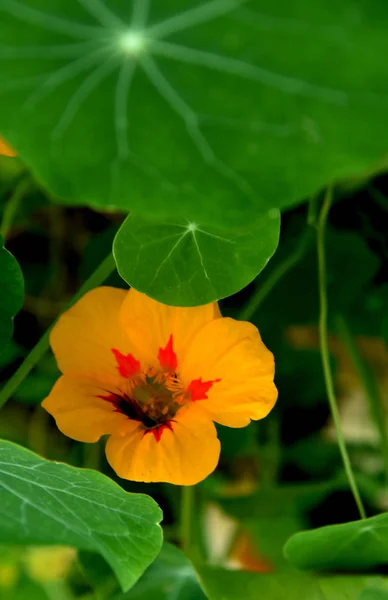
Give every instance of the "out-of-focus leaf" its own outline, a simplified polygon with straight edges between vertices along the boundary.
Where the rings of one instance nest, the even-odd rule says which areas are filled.
[[[248,600],[257,600],[262,598],[266,600],[323,600],[385,600],[388,587],[388,580],[380,577],[345,576],[321,577],[308,576],[304,574],[285,570],[263,575],[253,573],[230,571],[202,566],[199,570],[202,583],[210,600],[234,600],[241,597]]]
[[[160,527],[161,511],[153,500],[147,495],[126,493],[116,484],[98,472],[70,467],[64,464],[46,461],[29,451],[9,442],[0,441],[0,542],[16,544],[60,544],[100,553],[112,567],[123,589],[127,590],[132,586],[159,552],[162,536]]]
[[[37,583],[33,581],[28,579],[27,577],[23,577],[21,581],[14,587],[10,589],[1,589],[0,587],[1,600],[50,600],[44,589]]]
[[[387,564],[388,560],[388,512],[383,514],[363,520],[336,525],[328,526],[308,531],[300,532],[291,537],[284,548],[285,556],[292,565],[302,569],[337,569],[355,571],[365,570]]]
[[[331,576],[319,578],[319,583],[325,599],[330,600],[366,600],[375,598],[373,595],[369,596],[368,594],[386,594],[388,589],[388,579],[382,577],[372,576],[359,576],[347,575],[345,576]],[[376,600],[380,600],[380,596],[376,595]],[[381,599],[382,600],[387,596],[382,596]]]
[[[388,589],[384,590],[371,588],[363,591],[357,600],[388,600]]]
[[[317,581],[303,574],[294,572],[288,572],[265,575],[240,571],[231,571],[223,569],[208,567],[202,567],[198,569],[201,581],[209,600],[235,600],[242,597],[246,600],[257,600],[261,598],[268,600],[298,600],[302,599],[315,600],[325,600]]]
[[[0,332],[0,354],[2,353],[12,336],[13,330],[13,318],[21,308],[23,302],[24,288],[23,277],[22,272],[18,263],[11,253],[4,248],[3,239],[0,234]]]
[[[73,203],[130,209],[164,218],[185,217],[210,223],[247,222],[259,212],[296,203],[335,178],[357,175],[374,166],[387,150],[387,68],[384,59],[388,49],[386,27],[388,19],[383,1],[325,1],[273,2],[269,0],[212,0],[184,3],[178,0],[155,3],[123,0],[69,2],[65,0],[2,0],[0,25],[1,59],[0,130],[54,195]]]
[[[161,552],[133,589],[126,594],[115,595],[112,600],[207,600],[200,586],[197,575],[188,559],[179,549],[169,544],[164,544]]]
[[[235,229],[228,229],[175,219],[173,223],[158,222],[133,215],[128,216],[116,236],[114,244],[114,255],[120,275],[134,288],[162,302],[172,305],[191,306],[203,304],[224,298],[238,291],[252,281],[265,266],[277,247],[280,227],[279,215],[277,210],[251,223],[250,227]]]

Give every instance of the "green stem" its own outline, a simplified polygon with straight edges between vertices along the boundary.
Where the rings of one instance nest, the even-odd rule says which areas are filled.
[[[190,558],[192,547],[192,523],[194,504],[194,486],[182,486],[181,491],[181,540],[182,548],[186,555]]]
[[[306,239],[303,237],[301,241],[292,253],[290,253],[283,261],[279,263],[269,275],[262,285],[256,290],[239,315],[239,319],[246,321],[251,319],[263,301],[283,276],[299,262],[305,251],[306,247]]]
[[[50,333],[56,321],[46,330],[46,331],[35,346],[30,352],[17,370],[4,386],[0,393],[0,408],[5,404],[21,383],[47,351],[49,347],[49,339]],[[115,264],[112,254],[109,254],[107,258],[103,261],[81,287],[64,309],[65,311],[86,292],[104,282],[107,278],[115,269]]]
[[[369,366],[363,359],[360,353],[347,321],[342,315],[337,315],[337,327],[339,335],[347,350],[353,364],[361,380],[362,385],[368,401],[371,416],[379,432],[381,449],[383,454],[386,481],[388,484],[388,438],[385,424],[386,420],[385,412],[380,394],[374,375]]]
[[[5,239],[11,227],[20,204],[20,202],[29,188],[31,184],[30,178],[23,178],[18,184],[15,189],[13,193],[7,202],[5,206],[1,223],[0,228],[0,233],[3,237]]]
[[[318,276],[320,305],[319,326],[320,349],[322,361],[326,389],[332,416],[336,431],[337,441],[350,487],[362,519],[366,517],[365,511],[352,468],[342,432],[338,408],[334,389],[334,385],[329,356],[327,323],[328,309],[326,275],[325,238],[325,230],[328,215],[332,201],[332,187],[330,186],[327,191],[319,217],[317,225]]]

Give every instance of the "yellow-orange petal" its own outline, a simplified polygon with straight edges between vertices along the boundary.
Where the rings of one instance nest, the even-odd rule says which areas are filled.
[[[231,427],[242,427],[248,424],[251,419],[256,420],[265,417],[275,404],[277,396],[277,391],[273,381],[274,375],[274,359],[272,354],[265,346],[256,327],[249,323],[227,318],[215,320],[204,327],[191,343],[181,367],[180,374],[187,387],[194,380],[210,381],[221,380],[214,383],[207,393],[208,399],[195,401],[209,412],[216,422]]]
[[[58,429],[67,436],[78,441],[87,442],[97,442],[102,435],[120,431],[123,427],[127,427],[128,418],[120,412],[116,412],[113,405],[108,401],[97,397],[101,395],[106,395],[106,389],[92,381],[76,380],[62,375],[58,380],[47,398],[42,402],[42,406],[55,418]]]
[[[60,317],[50,336],[50,343],[56,358],[58,366],[62,373],[75,377],[87,377],[117,386],[121,378],[117,368],[118,364],[112,349],[118,350],[121,354],[136,353],[136,349],[132,347],[119,322],[119,312],[127,292],[123,290],[110,287],[98,287],[85,294],[80,300]]]
[[[192,404],[181,409],[177,414],[171,424],[172,431],[165,427],[158,442],[152,432],[145,433],[143,428],[139,425],[135,431],[131,428],[126,434],[119,435],[115,434],[110,437],[106,446],[106,453],[108,461],[117,474],[124,479],[142,482],[165,482],[180,485],[193,485],[206,478],[217,466],[220,450],[220,446],[215,427],[213,423],[199,405]]]
[[[3,155],[9,157],[14,157],[18,154],[0,137],[0,155]]]
[[[128,293],[122,306],[120,315],[122,324],[134,346],[142,349],[141,361],[147,364],[154,364],[160,348],[165,348],[169,341],[171,334],[173,337],[173,348],[178,358],[178,369],[187,348],[191,340],[206,324],[221,316],[217,303],[213,303],[201,306],[188,308],[167,306],[156,301],[135,290],[131,289]]]

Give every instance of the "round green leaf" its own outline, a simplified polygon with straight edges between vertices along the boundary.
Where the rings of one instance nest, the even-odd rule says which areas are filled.
[[[22,307],[24,295],[24,285],[22,272],[18,263],[11,253],[6,250],[3,245],[3,239],[0,234],[0,288],[1,292],[0,297],[0,355],[13,335],[13,318]]]
[[[388,16],[381,1],[325,0],[289,2],[285,0],[205,0],[198,2],[131,0],[2,0],[0,6],[0,130],[38,177],[55,194],[71,203],[128,209],[165,218],[173,216],[219,223],[245,223],[260,211],[294,204],[335,178],[357,175],[374,166],[387,150],[387,124],[388,82],[386,60],[388,45],[386,30]]]
[[[323,527],[314,530],[297,533],[290,538],[284,548],[285,556],[291,564],[301,569],[333,569],[355,571],[364,570],[380,566],[388,563],[388,513],[384,513],[364,520]]]
[[[0,543],[15,544],[52,544],[67,545],[101,554],[110,565],[124,590],[129,589],[158,554],[162,541],[162,530],[158,525],[163,515],[156,503],[147,495],[127,493],[110,479],[95,471],[74,468],[63,464],[46,461],[29,451],[7,441],[0,441]]]
[[[274,252],[278,244],[280,223],[278,211],[274,210],[252,223],[250,227],[229,229],[193,222],[175,220],[175,223],[159,222],[134,215],[128,216],[117,233],[114,243],[113,250],[119,273],[128,284],[147,295],[167,304],[182,306],[193,306],[215,301],[235,293],[250,283],[264,267]]]

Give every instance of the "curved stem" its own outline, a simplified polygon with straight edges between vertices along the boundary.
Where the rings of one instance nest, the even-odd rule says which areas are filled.
[[[242,320],[250,320],[261,304],[282,277],[299,262],[305,251],[306,247],[306,239],[303,237],[301,241],[293,252],[292,252],[281,262],[275,267],[261,286],[255,291],[250,299],[237,317]]]
[[[194,503],[194,486],[182,486],[181,491],[181,540],[182,548],[186,555],[186,556],[190,557],[191,553],[192,539],[192,522]]]
[[[366,518],[365,511],[352,468],[342,432],[338,408],[334,388],[333,377],[330,364],[328,344],[327,319],[328,309],[326,275],[325,238],[325,230],[328,215],[332,201],[332,187],[330,186],[327,191],[319,217],[317,227],[318,280],[320,304],[319,327],[320,348],[326,389],[332,416],[336,431],[337,440],[344,467],[353,496],[358,508],[361,518]]]
[[[5,240],[10,229],[20,204],[20,202],[31,185],[31,181],[29,177],[26,180],[25,176],[16,186],[13,193],[5,205],[0,227],[0,233]]]
[[[376,381],[372,371],[361,355],[347,321],[343,315],[337,315],[337,327],[339,335],[347,350],[353,364],[356,369],[369,404],[370,413],[373,420],[379,433],[381,450],[383,455],[386,482],[388,482],[388,439],[386,427],[386,417],[384,407]]]
[[[52,329],[56,321],[46,330],[46,331],[35,346],[30,352],[17,370],[4,386],[0,393],[0,408],[5,404],[21,383],[43,356],[49,348],[49,337]],[[83,284],[75,295],[67,305],[64,310],[66,310],[86,292],[91,289],[104,282],[107,278],[115,269],[115,262],[111,253],[97,268],[87,280]]]

